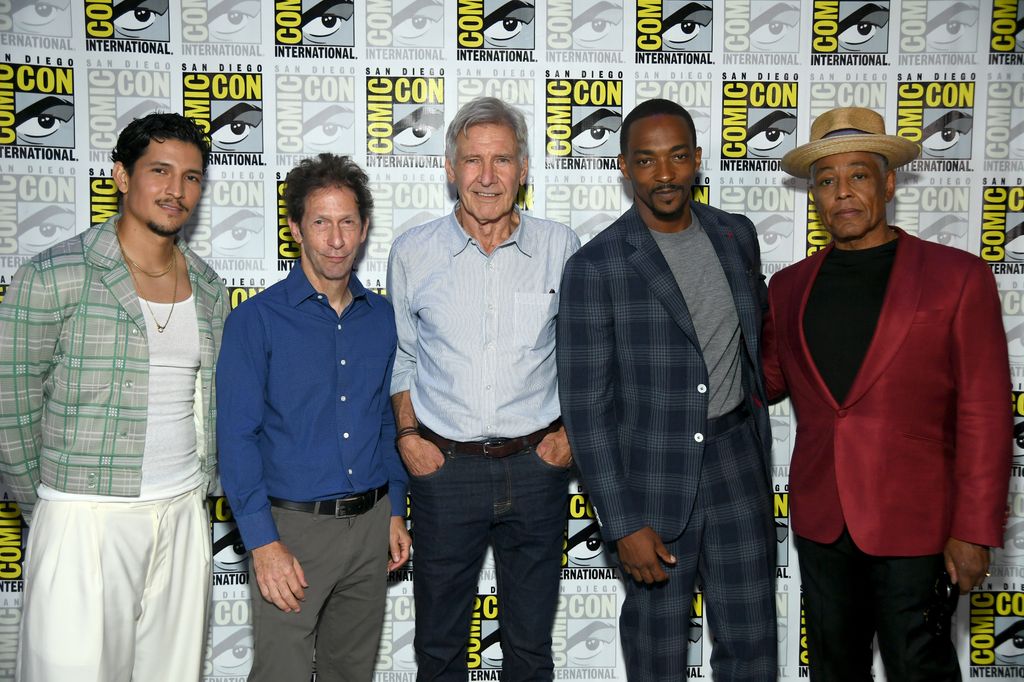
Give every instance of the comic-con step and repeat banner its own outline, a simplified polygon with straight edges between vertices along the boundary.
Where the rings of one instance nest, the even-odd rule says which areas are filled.
[[[442,0],[75,0],[0,0],[0,297],[21,262],[117,210],[108,152],[126,122],[151,111],[176,111],[195,119],[213,140],[213,163],[189,241],[224,277],[234,306],[285,276],[297,254],[280,199],[284,175],[300,159],[324,151],[353,155],[370,172],[377,211],[357,276],[369,287],[383,289],[390,245],[396,234],[451,211],[454,199],[443,173],[443,131],[461,105],[480,95],[493,95],[520,108],[530,122],[531,173],[518,201],[523,210],[569,224],[586,242],[631,204],[615,167],[622,117],[637,103],[656,96],[678,101],[693,113],[705,162],[693,198],[749,216],[757,227],[766,275],[821,249],[828,239],[803,185],[779,171],[779,158],[808,137],[811,119],[834,106],[864,105],[883,113],[889,130],[923,145],[923,156],[900,172],[891,221],[926,239],[968,250],[989,262],[999,285],[1011,362],[1016,444],[1006,540],[983,587],[960,601],[954,632],[966,677],[1024,678],[1024,309],[1024,5],[1021,0]],[[553,634],[558,679],[624,679],[617,618],[625,593],[601,540],[585,490],[576,483],[568,491],[560,604]],[[252,659],[247,560],[224,497],[210,498],[215,571],[205,681],[244,680]],[[788,531],[788,472],[795,426],[787,403],[773,406],[775,515],[778,534],[779,679],[807,677],[799,574]],[[13,501],[0,501],[0,679],[11,679],[17,643],[26,528]],[[416,559],[391,582],[377,678],[388,682],[414,679],[412,574]],[[481,574],[468,637],[472,680],[497,679],[502,662],[493,562]],[[709,677],[710,638],[699,593],[691,606],[690,677]]]

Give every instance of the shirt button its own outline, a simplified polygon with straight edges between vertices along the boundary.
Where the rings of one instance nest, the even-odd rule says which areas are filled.
[[[340,324],[337,325],[337,330],[341,330],[342,329],[342,325]]]
[[[486,385],[485,388],[486,390],[490,391],[492,387],[490,386],[492,385]]]
[[[345,366],[347,363],[348,362],[344,359],[340,360],[340,366]]]
[[[318,300],[322,300],[323,298],[323,296],[322,295],[318,295],[317,298]]]
[[[348,469],[347,472],[350,475],[354,474],[352,469]]]
[[[699,443],[703,442],[704,438],[703,434],[698,432],[694,434],[694,440]]]
[[[133,386],[133,382],[130,380],[128,380],[124,382],[124,386],[127,388],[131,389]]]
[[[703,394],[707,392],[707,386],[702,383],[697,385],[697,392]]]
[[[137,335],[138,333],[138,329],[134,328],[131,331],[132,335]]]
[[[847,416],[848,412],[848,410],[844,409],[839,409],[837,413],[839,417],[843,417]]]
[[[346,402],[347,398],[345,395],[341,395],[343,396],[340,396],[340,401],[342,402]]]
[[[347,439],[349,438],[349,434],[350,433],[346,432],[344,433],[343,434],[343,438]]]

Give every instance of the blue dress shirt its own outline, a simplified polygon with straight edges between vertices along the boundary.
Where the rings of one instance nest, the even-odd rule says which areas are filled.
[[[394,445],[395,423],[388,395],[397,342],[393,310],[388,300],[365,289],[354,276],[348,285],[354,301],[339,316],[329,304],[327,296],[316,291],[297,262],[287,278],[244,302],[227,317],[217,371],[217,439],[220,456],[221,480],[246,547],[252,549],[279,539],[267,497],[301,501],[329,499],[371,490],[388,483],[394,515],[404,515],[407,477]]]

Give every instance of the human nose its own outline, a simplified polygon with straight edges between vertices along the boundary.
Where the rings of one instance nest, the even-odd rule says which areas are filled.
[[[671,163],[666,159],[657,159],[655,162],[655,180],[662,182],[667,182],[674,179],[674,169]]]
[[[185,179],[182,175],[170,175],[168,181],[168,187],[167,189],[168,193],[177,198],[184,196],[185,191],[184,187]]]
[[[486,185],[490,185],[495,181],[496,173],[493,165],[489,163],[482,164],[480,179],[481,184]]]

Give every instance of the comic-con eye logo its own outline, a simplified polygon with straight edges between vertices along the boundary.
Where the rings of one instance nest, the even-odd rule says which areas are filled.
[[[1024,50],[1024,0],[994,0],[990,36],[990,64],[1010,64],[1021,65],[1024,61],[1020,55]]]
[[[619,132],[622,121],[622,80],[595,80],[554,78],[546,81],[546,155],[548,168],[592,168],[613,169],[619,150]]]
[[[263,120],[262,73],[227,73],[185,73],[183,77],[184,115],[192,120],[210,137],[213,153],[212,161],[216,163],[238,165],[262,165],[262,158],[254,155],[263,153],[262,124]]]
[[[701,667],[703,663],[703,596],[702,592],[696,592],[692,601],[687,638],[688,642],[687,651],[687,667]]]
[[[169,53],[166,45],[170,37],[169,17],[168,12],[170,0],[85,0],[84,5],[87,50]],[[146,41],[151,44],[145,47],[125,41]]]
[[[903,0],[900,17],[900,48],[902,53],[971,53],[977,50],[980,9],[978,0]]]
[[[411,672],[417,669],[413,644],[415,632],[415,613],[413,597],[409,595],[389,593],[385,603],[385,618],[375,667],[376,671],[396,671]]]
[[[887,52],[890,12],[889,1],[837,0],[813,0],[812,21],[812,52],[828,54],[837,53],[883,53]]]
[[[983,188],[982,197],[982,220],[980,256],[984,260],[993,264],[993,273],[1000,274],[995,264],[1005,261],[1016,263],[1024,262],[1024,187],[1016,186],[991,186]]]
[[[1024,81],[993,81],[988,84],[987,119],[985,129],[985,155],[987,159],[998,160],[1012,159],[1017,160],[1024,160]]]
[[[918,186],[907,183],[897,187],[894,199],[894,223],[911,233],[916,233],[919,238],[941,244],[964,249],[968,249],[968,231],[970,196],[970,188],[954,186]]]
[[[74,177],[45,175],[7,173],[0,177],[0,215],[0,254],[16,254],[24,256],[32,256],[73,236],[76,228]]]
[[[723,85],[722,134],[722,160],[723,170],[777,170],[782,156],[795,147],[797,120],[796,112],[798,83],[792,82],[766,82],[726,81]],[[743,163],[743,160],[772,160],[771,163]]]
[[[970,626],[969,637],[971,666],[1024,666],[1024,592],[988,591],[984,592],[972,592],[970,596]]]
[[[279,0],[274,3],[275,15],[275,44],[282,45],[343,46],[354,46],[354,4],[352,0]]]
[[[187,3],[181,10],[183,43],[255,44],[261,41],[261,4],[259,0],[200,0]]]
[[[367,164],[373,166],[420,166],[441,167],[444,149],[444,77],[409,77],[369,76],[367,80]]]
[[[559,667],[592,669],[597,668],[613,669],[616,665],[618,604],[616,594],[563,594],[559,598],[556,616],[554,638],[554,659]]]
[[[569,498],[565,546],[562,563],[564,568],[607,568],[613,565],[605,547],[593,509],[586,494],[572,494]]]
[[[277,135],[277,153],[314,155],[323,152],[352,153],[354,146],[353,129],[355,120],[354,105],[354,81],[352,76],[298,74],[294,75],[278,75],[276,79]]]
[[[790,264],[793,260],[793,239],[795,200],[793,191],[790,187],[757,185],[741,186],[729,185],[721,187],[720,207],[724,210],[743,213],[753,222],[757,233],[762,261],[765,266],[765,275],[774,272],[775,268],[768,269],[767,264]]]
[[[725,37],[724,44],[726,52],[782,53],[795,53],[800,51],[800,26],[801,0],[752,0],[748,3],[739,2],[726,3],[724,25]]]
[[[547,0],[547,48],[557,50],[622,50],[624,9],[620,3],[613,3],[606,0]]]
[[[109,162],[109,154],[115,145],[118,133],[132,121],[155,111],[169,111],[170,105],[171,73],[164,71],[136,70],[89,69],[87,78],[89,85],[88,109],[89,113],[88,119],[90,150],[90,161],[97,163]]]
[[[211,601],[210,620],[210,644],[207,648],[203,668],[204,676],[227,677],[231,679],[242,679],[249,673],[252,663],[254,646],[248,593],[244,588],[224,589],[215,588]]]
[[[26,147],[20,156],[25,158],[74,161],[73,149],[75,144],[74,125],[75,106],[73,68],[24,64],[0,63],[0,145],[13,145]]]
[[[385,0],[381,2],[366,3],[367,45],[373,47],[443,47],[444,35],[443,25],[444,7],[442,0]]]
[[[641,55],[646,52],[709,52],[712,48],[712,29],[713,7],[712,0],[702,0],[698,2],[687,0],[638,0],[636,22],[636,46],[638,60],[647,62]]]
[[[52,37],[67,38],[71,36],[71,0],[47,0],[41,1],[22,0],[2,3],[0,10],[0,32],[8,32]]]
[[[208,498],[207,504],[211,520],[213,567],[214,572],[246,572],[248,568],[248,555],[235,522],[226,497],[220,496]]]
[[[971,156],[974,117],[973,112],[975,82],[906,82],[897,87],[897,134],[921,145],[921,161],[914,162],[912,169],[927,169],[929,160],[968,160]]]
[[[467,650],[467,665],[470,670],[479,669],[501,669],[503,660],[503,653],[501,647],[501,632],[498,621],[499,605],[497,596],[493,594],[478,594],[474,599],[470,628],[469,642]]]
[[[474,59],[474,50],[534,50],[534,31],[535,6],[533,0],[458,0],[456,16],[458,55],[459,59]]]

